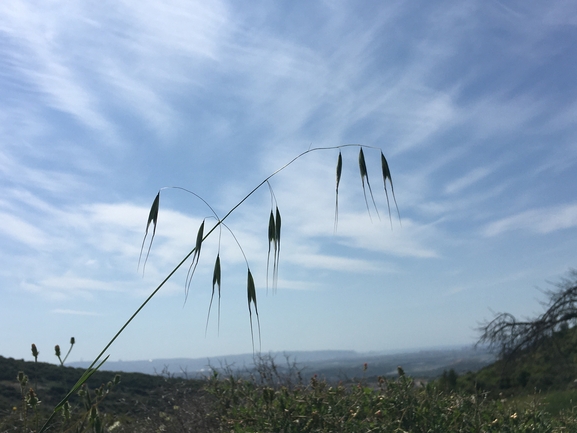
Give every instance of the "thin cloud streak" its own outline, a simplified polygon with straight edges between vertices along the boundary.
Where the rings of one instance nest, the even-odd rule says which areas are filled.
[[[508,232],[518,230],[531,232],[539,234],[547,234],[556,231],[570,228],[577,227],[577,204],[568,204],[548,208],[534,209],[519,213],[515,215],[501,219],[490,224],[484,229],[484,235],[490,237],[496,236]]]
[[[62,20],[75,22],[74,14],[66,13],[61,15],[46,13],[41,10],[30,8],[25,2],[5,3],[2,9],[3,20],[0,28],[19,49],[14,49],[9,53],[20,72],[26,76],[39,92],[48,97],[47,101],[50,106],[67,113],[78,119],[91,128],[99,130],[110,130],[110,125],[94,108],[96,101],[75,76],[74,67],[68,66],[65,53],[61,52],[58,44],[59,30],[68,27],[62,24]]]
[[[445,192],[448,194],[452,194],[460,192],[468,187],[485,178],[491,174],[495,170],[487,167],[480,167],[473,170],[464,176],[453,181],[445,187]]]
[[[98,317],[100,314],[94,312],[84,311],[65,309],[55,309],[50,311],[52,312],[50,313],[56,314],[67,315],[88,316]]]
[[[0,219],[2,223],[0,226],[0,230],[5,236],[13,239],[31,248],[36,249],[42,248],[48,244],[48,240],[42,231],[33,225],[23,220],[16,216],[0,212]]]

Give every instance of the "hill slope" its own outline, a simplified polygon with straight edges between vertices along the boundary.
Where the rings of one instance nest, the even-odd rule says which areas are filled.
[[[575,388],[577,376],[577,328],[569,328],[556,332],[552,337],[542,340],[537,346],[530,350],[525,350],[509,358],[500,360],[483,368],[477,372],[468,374],[461,378],[461,384],[467,388],[474,388],[511,395],[526,392],[541,392],[570,390]]]
[[[397,365],[402,365],[407,374],[420,377],[431,378],[438,376],[446,369],[454,368],[457,372],[475,371],[493,361],[494,356],[482,349],[475,349],[469,346],[460,347],[442,348],[394,353],[362,353],[351,351],[306,351],[274,352],[262,355],[266,358],[272,357],[281,369],[288,363],[294,363],[308,375],[316,374],[331,380],[337,380],[347,377],[351,378],[361,374],[364,362],[370,365],[370,373],[376,375],[396,375]],[[107,361],[101,369],[113,371],[138,372],[152,374],[168,373],[172,376],[199,378],[206,376],[211,367],[231,366],[235,371],[254,368],[255,357],[252,353],[242,355],[233,355],[211,358],[189,358],[155,359],[144,361]],[[90,362],[75,362],[68,365],[87,368]]]
[[[85,370],[80,368],[64,367],[42,362],[29,362],[0,356],[0,415],[11,412],[12,408],[19,405],[22,400],[20,385],[17,379],[19,370],[27,375],[29,379],[25,392],[30,388],[35,389],[41,401],[41,409],[50,410],[56,406],[82,375]],[[122,373],[120,382],[106,399],[100,404],[103,410],[126,414],[137,413],[139,406],[148,405],[163,407],[162,390],[167,387],[173,385],[176,381],[159,376],[155,376],[138,373]],[[107,371],[98,371],[87,382],[88,388],[95,389],[113,380],[116,373]],[[202,383],[198,381],[188,381],[191,388],[200,389]],[[71,404],[79,405],[79,398],[74,395],[71,399]]]

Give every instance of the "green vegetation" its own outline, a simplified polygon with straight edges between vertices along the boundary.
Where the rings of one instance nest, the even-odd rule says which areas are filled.
[[[477,392],[473,394],[447,390],[438,383],[418,385],[399,368],[399,377],[393,378],[379,377],[377,383],[369,383],[362,380],[348,383],[330,384],[314,376],[306,383],[284,379],[275,374],[274,363],[261,368],[259,376],[246,378],[232,375],[222,378],[215,373],[207,388],[216,399],[217,410],[222,431],[247,432],[262,431],[273,432],[444,432],[554,432],[577,426],[577,419],[567,412],[551,417],[536,400],[528,404],[488,398],[485,393]]]
[[[63,408],[61,416],[54,420],[50,431],[96,432],[115,431],[157,431],[157,427],[167,423],[164,414],[174,412],[177,406],[186,407],[186,402],[194,398],[196,404],[188,409],[188,417],[197,417],[197,425],[209,425],[212,419],[206,411],[207,404],[200,404],[207,394],[202,390],[204,383],[199,380],[186,381],[161,375],[155,376],[137,373],[127,373],[117,374],[112,372],[98,371],[69,400]],[[51,413],[53,408],[61,399],[66,390],[73,386],[84,370],[40,362],[29,362],[0,357],[0,432],[36,432]],[[37,401],[31,402],[30,397],[31,389]],[[151,430],[140,430],[142,425],[147,425]]]
[[[425,384],[406,376],[400,367],[395,377],[369,377],[371,366],[366,364],[359,372],[360,378],[341,382],[330,382],[316,376],[308,377],[293,363],[280,367],[271,357],[258,359],[254,370],[237,371],[227,368],[216,372],[204,380],[190,380],[159,375],[153,376],[135,373],[123,373],[120,381],[115,373],[98,371],[88,380],[90,388],[82,387],[78,395],[72,396],[61,417],[54,420],[50,431],[75,432],[234,432],[447,432],[558,432],[577,431],[577,415],[565,403],[574,396],[571,390],[543,392],[519,392],[506,395],[478,390],[469,393],[464,388],[471,374],[459,376],[450,369],[437,380]],[[37,432],[40,424],[49,414],[48,408],[57,402],[62,390],[75,381],[81,370],[38,362],[26,362],[0,357],[0,432]],[[21,393],[18,377],[21,370],[30,374],[29,382],[37,378],[37,398],[41,401],[33,408],[26,393]]]
[[[577,353],[575,349],[577,340],[577,328],[572,328],[555,333],[549,340],[543,340],[539,346],[531,350],[524,351],[513,358],[504,358],[481,370],[462,379],[461,384],[467,380],[469,391],[474,383],[476,387],[496,393],[509,395],[535,391],[542,392],[567,390],[575,386],[577,377]]]

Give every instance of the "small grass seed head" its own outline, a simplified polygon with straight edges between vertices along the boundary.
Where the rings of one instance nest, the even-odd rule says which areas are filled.
[[[91,409],[90,410],[90,420],[92,424],[98,417],[98,411],[96,405],[92,405]]]
[[[71,407],[69,402],[67,400],[62,407],[63,409],[62,414],[65,421],[69,421],[71,417]]]
[[[35,344],[32,344],[31,347],[32,354],[35,359],[36,362],[38,357],[39,353]]]
[[[58,358],[59,357],[61,356],[61,352],[60,347],[61,346],[57,345],[55,347],[55,354]]]
[[[34,409],[40,402],[33,388],[30,388],[28,393],[26,397],[26,402],[30,407]]]
[[[102,428],[102,422],[97,409],[95,405],[93,405],[90,412],[90,416],[89,421],[91,425],[92,425],[95,432],[99,432],[103,431]]]
[[[17,377],[18,380],[21,386],[23,387],[27,384],[28,380],[28,376],[23,373],[25,372],[19,371]]]

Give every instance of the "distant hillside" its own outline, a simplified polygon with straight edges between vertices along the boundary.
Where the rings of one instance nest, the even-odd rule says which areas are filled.
[[[379,375],[396,374],[397,365],[402,365],[407,373],[421,377],[434,377],[439,375],[446,369],[452,368],[459,372],[475,371],[495,360],[492,355],[481,349],[476,350],[470,347],[460,347],[447,349],[427,350],[390,354],[360,353],[352,351],[312,351],[272,352],[266,355],[274,358],[280,368],[294,362],[307,374],[317,374],[329,379],[337,379],[357,377],[361,375],[364,363],[369,363],[371,375]],[[109,361],[103,365],[103,369],[113,371],[137,372],[149,374],[167,373],[174,376],[201,377],[207,374],[211,367],[218,369],[225,366],[229,366],[237,370],[250,369],[254,367],[254,354],[244,354],[210,358],[195,358],[156,359],[145,361]],[[89,362],[75,362],[68,365],[85,368],[89,366]]]
[[[107,361],[102,368],[109,371],[137,372],[148,374],[153,374],[169,373],[170,375],[195,377],[205,375],[212,367],[231,366],[237,369],[250,368],[254,367],[254,354],[241,354],[239,355],[229,355],[217,357],[195,358],[172,358],[168,359],[162,358],[158,359],[131,361]],[[360,355],[353,351],[325,350],[327,351],[309,351],[279,352],[267,354],[274,357],[280,364],[288,356],[290,360],[302,364],[336,360],[347,360],[356,358]],[[74,362],[67,364],[73,367],[87,368],[91,362]]]
[[[41,401],[41,409],[46,410],[53,408],[66,394],[83,374],[84,369],[79,368],[63,367],[52,364],[40,362],[36,363],[0,356],[0,415],[9,414],[13,407],[20,404],[22,398],[19,383],[17,379],[18,372],[22,371],[29,379],[26,389],[35,388]],[[152,405],[160,407],[164,404],[162,400],[162,390],[171,384],[166,378],[138,373],[121,373],[121,381],[103,403],[101,408],[118,413],[134,413],[142,405]],[[89,380],[87,384],[90,389],[94,389],[113,380],[115,373],[107,371],[98,371]],[[189,386],[195,388],[200,388],[201,381],[190,381]],[[72,396],[71,404],[77,404],[79,400],[77,396]]]

